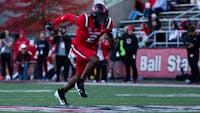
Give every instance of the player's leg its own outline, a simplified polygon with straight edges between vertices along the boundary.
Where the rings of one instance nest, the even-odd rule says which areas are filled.
[[[75,83],[79,80],[80,76],[79,74],[75,74],[68,82],[64,88],[59,89],[55,91],[54,95],[59,101],[61,105],[68,105],[67,101],[65,97],[65,95],[69,90],[73,88]]]
[[[75,83],[80,79],[81,75],[81,74],[78,73],[82,73],[87,63],[87,61],[85,60],[83,60],[78,57],[76,61],[77,62],[76,65],[77,70],[75,71],[77,71],[75,75],[71,77],[69,81],[68,82],[65,87],[57,90],[54,95],[59,101],[61,105],[66,105],[68,104],[66,99],[65,96],[66,93],[75,86]]]
[[[55,93],[55,97],[58,98],[59,101],[61,105],[66,105],[67,103],[65,96],[65,93],[69,90],[75,86],[79,94],[83,97],[87,97],[87,93],[86,95],[84,88],[84,84],[83,83],[86,77],[87,76],[94,65],[98,60],[98,57],[96,56],[96,52],[87,48],[83,47],[85,46],[80,46],[76,47],[73,45],[72,44],[72,49],[74,53],[75,53],[77,58],[76,61],[76,72],[75,76],[72,77],[64,88],[58,89]]]
[[[80,73],[81,77],[77,82],[75,85],[76,88],[79,94],[83,97],[87,97],[87,95],[84,88],[84,82],[86,78],[89,74],[90,72],[93,68],[93,67],[99,60],[98,56],[96,54],[96,50],[92,50],[91,48],[88,48],[84,46],[78,45],[76,46],[72,45],[72,51],[76,54],[77,58],[76,61],[77,61],[76,66],[77,72]]]
[[[99,60],[100,59],[96,56],[92,56],[88,62],[87,63],[81,75],[81,77],[77,82],[76,84],[75,82],[75,86],[80,96],[81,95],[83,97],[87,97],[87,93],[85,92],[84,83],[84,82],[86,78],[89,74],[91,70],[92,70],[94,66]]]
[[[98,56],[94,55],[96,56],[92,56],[86,65],[85,69],[83,71],[80,79],[85,80],[88,75],[95,65],[95,63],[96,65],[99,60]]]

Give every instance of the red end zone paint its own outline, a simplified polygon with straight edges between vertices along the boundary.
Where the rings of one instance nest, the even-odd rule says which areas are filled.
[[[180,76],[180,67],[183,67],[185,73],[190,73],[190,68],[188,64],[186,48],[167,48],[147,49],[143,48],[145,49],[138,49],[137,56],[137,67],[139,75],[143,77],[150,78],[174,78],[179,74]]]

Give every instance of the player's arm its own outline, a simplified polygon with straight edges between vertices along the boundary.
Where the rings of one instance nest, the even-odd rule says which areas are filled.
[[[112,48],[115,48],[116,44],[112,33],[112,30],[114,26],[114,24],[111,18],[109,16],[106,28],[104,32],[106,33],[106,37],[110,44],[111,49]]]
[[[69,22],[71,24],[75,24],[75,22],[77,18],[77,16],[72,14],[65,14],[65,15],[58,17],[52,21],[48,23],[45,27],[47,30],[52,31],[55,25],[56,26],[58,24],[62,22]]]
[[[52,21],[53,26],[54,25],[57,25],[58,23],[65,22],[69,22],[71,24],[75,24],[75,23],[77,16],[76,16],[72,14],[65,14],[65,15],[58,17]]]

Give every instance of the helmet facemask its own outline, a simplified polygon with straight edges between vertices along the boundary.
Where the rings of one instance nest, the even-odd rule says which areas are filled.
[[[96,27],[100,27],[101,26],[107,21],[108,17],[108,9],[107,8],[104,4],[98,3],[94,5],[92,9],[92,15],[94,22],[96,26]]]

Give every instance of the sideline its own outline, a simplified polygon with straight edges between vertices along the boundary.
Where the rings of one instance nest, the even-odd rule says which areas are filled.
[[[191,97],[192,98],[196,97],[194,98],[199,97],[200,97],[200,94],[115,94],[115,96],[126,97],[139,97],[137,96],[142,97],[150,97],[161,98],[159,97],[164,98],[169,98],[173,97],[174,99],[174,97],[179,98],[187,97],[187,98]]]
[[[100,112],[110,112],[122,112],[135,113],[139,112],[143,113],[152,112],[160,113],[167,112],[165,113],[176,112],[188,112],[186,113],[195,112],[200,112],[200,106],[155,106],[151,105],[145,106],[113,106],[101,105],[97,105],[95,106],[50,106],[46,107],[28,106],[0,106],[0,111],[9,112],[52,112],[56,113],[55,112],[59,113],[64,112],[79,112],[83,113]]]
[[[56,91],[54,90],[0,90],[0,93],[46,93],[47,91],[47,93]],[[71,90],[68,92],[76,92],[76,90]]]
[[[194,87],[196,88],[200,88],[200,85],[192,84],[169,84],[163,83],[165,84],[155,83],[119,83],[121,82],[117,83],[109,83],[111,82],[107,83],[99,83],[87,82],[84,84],[89,85],[93,85],[108,86],[136,86],[151,87],[184,87],[182,88],[187,87],[191,88],[190,87],[192,88]],[[67,83],[65,82],[58,82],[60,83],[54,82],[45,82],[47,83],[42,82],[38,82],[38,84],[51,84],[60,85],[64,85]]]
[[[170,83],[152,83],[154,82],[149,83],[137,82],[139,83],[134,83],[128,82],[130,83],[119,82],[115,82],[99,83],[87,82],[89,81],[85,82],[86,85],[93,85],[108,86],[136,86],[151,87],[176,87],[187,88],[185,87],[194,88],[200,88],[200,84],[196,85],[198,84],[186,84],[182,83],[184,84]],[[23,83],[38,84],[43,84],[50,85],[48,84],[55,85],[65,85],[68,83],[66,82],[55,82],[43,80],[26,80],[22,81],[16,80],[3,80],[1,81],[0,82],[1,83]]]

